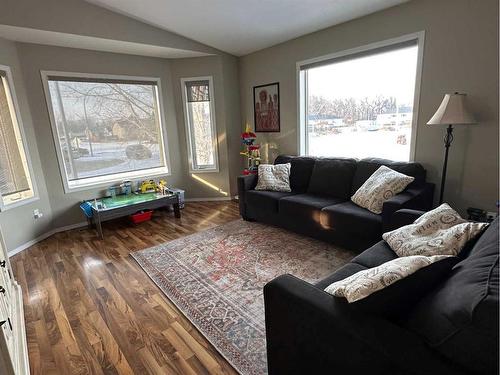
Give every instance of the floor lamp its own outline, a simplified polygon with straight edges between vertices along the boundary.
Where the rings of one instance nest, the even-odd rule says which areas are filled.
[[[443,197],[446,177],[448,158],[449,149],[453,139],[453,125],[475,124],[476,122],[473,115],[466,110],[465,101],[466,94],[456,92],[453,94],[446,94],[442,102],[436,112],[427,123],[427,125],[448,125],[446,134],[444,138],[445,152],[442,174],[439,204],[443,203]]]

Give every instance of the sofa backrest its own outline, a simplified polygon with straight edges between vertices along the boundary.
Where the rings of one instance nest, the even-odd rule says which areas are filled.
[[[399,172],[410,176],[415,177],[415,181],[407,187],[410,188],[425,182],[426,175],[426,171],[421,164],[413,162],[397,162],[385,159],[372,158],[368,158],[360,160],[345,158],[322,158],[283,155],[279,155],[273,164],[278,164],[291,163],[292,167],[290,177],[290,182],[292,191],[298,193],[312,192],[311,193],[331,195],[340,198],[347,199],[355,193],[359,188],[380,166],[384,165]]]
[[[469,255],[454,267],[450,277],[423,299],[419,303],[409,316],[406,323],[409,328],[423,337],[427,342],[444,356],[474,373],[498,373],[499,303],[499,219],[495,219],[477,241],[470,251]]]
[[[341,158],[317,158],[315,162],[307,191],[309,193],[325,195],[343,199],[349,199],[353,177],[356,170],[357,161],[355,159]]]
[[[309,184],[310,179],[314,166],[315,162],[315,158],[309,157],[303,157],[283,155],[279,155],[275,160],[274,164],[282,164],[291,163],[290,180],[290,184],[292,191],[298,193],[302,193],[306,192]]]
[[[351,195],[355,193],[372,174],[382,165],[386,166],[396,171],[415,178],[415,181],[407,187],[416,186],[424,182],[426,177],[426,171],[421,164],[413,162],[398,162],[385,159],[375,158],[366,158],[358,161],[356,171],[354,175],[351,191]]]

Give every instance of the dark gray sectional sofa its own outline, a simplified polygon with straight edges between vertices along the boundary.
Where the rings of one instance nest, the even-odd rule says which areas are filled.
[[[351,262],[315,285],[310,284],[290,275],[281,275],[264,286],[265,314],[269,375],[329,374],[420,375],[499,374],[499,219],[496,219],[479,238],[469,242],[454,264],[445,270],[427,267],[360,301],[348,304],[344,298],[338,298],[324,292],[324,288],[359,271],[377,266],[398,257],[385,242],[381,241],[354,258]],[[424,212],[403,209],[396,212],[393,219],[394,227],[410,224]]]
[[[291,170],[290,181],[292,192],[288,193],[254,190],[257,182],[257,176],[253,175],[238,177],[238,191],[241,216],[246,220],[253,220],[283,227],[290,230],[334,243],[352,249],[363,250],[380,240],[382,234],[390,223],[392,214],[397,210],[404,208],[427,210],[431,208],[433,199],[434,185],[426,182],[426,171],[419,163],[394,162],[389,160],[371,158],[359,160],[343,158],[324,158],[302,157],[279,155],[274,164],[291,162]],[[397,171],[416,178],[406,190],[385,202],[382,214],[378,215],[356,205],[349,198],[381,165],[385,165]]]

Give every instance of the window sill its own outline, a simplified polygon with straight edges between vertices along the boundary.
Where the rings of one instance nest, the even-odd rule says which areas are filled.
[[[194,174],[205,173],[218,173],[220,172],[219,168],[214,168],[216,169],[190,169],[190,173]]]
[[[28,204],[33,203],[39,200],[39,196],[33,196],[33,197],[17,200],[11,203],[7,204],[0,205],[0,212],[4,212],[7,211],[11,209],[17,208]]]
[[[64,181],[64,189],[66,194],[82,191],[108,187],[112,184],[129,180],[134,181],[158,177],[167,177],[171,175],[171,172],[165,168],[159,168],[147,171],[140,171],[140,173],[129,173],[119,174],[109,177],[103,178],[95,177],[97,178],[88,179],[79,183],[74,183],[70,185],[67,181]]]

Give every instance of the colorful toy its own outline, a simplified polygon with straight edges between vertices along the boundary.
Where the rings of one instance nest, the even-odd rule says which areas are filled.
[[[147,180],[149,181],[144,181],[141,183],[140,190],[141,193],[153,192],[156,191],[156,184],[154,180]]]
[[[261,160],[260,153],[260,145],[255,145],[254,143],[256,139],[256,134],[252,132],[249,125],[247,124],[245,132],[243,132],[241,136],[242,142],[245,148],[240,154],[247,158],[247,168],[245,168],[243,172],[245,175],[252,174],[256,174]]]
[[[157,192],[163,195],[165,195],[168,193],[168,189],[166,180],[164,179],[160,179],[156,187]]]
[[[132,182],[130,181],[123,181],[120,185],[120,186],[122,190],[122,194],[124,194],[128,195],[132,193]]]
[[[116,197],[116,196],[121,194],[122,190],[122,188],[120,185],[116,185],[114,186],[110,186],[107,190],[107,195],[112,197]]]

